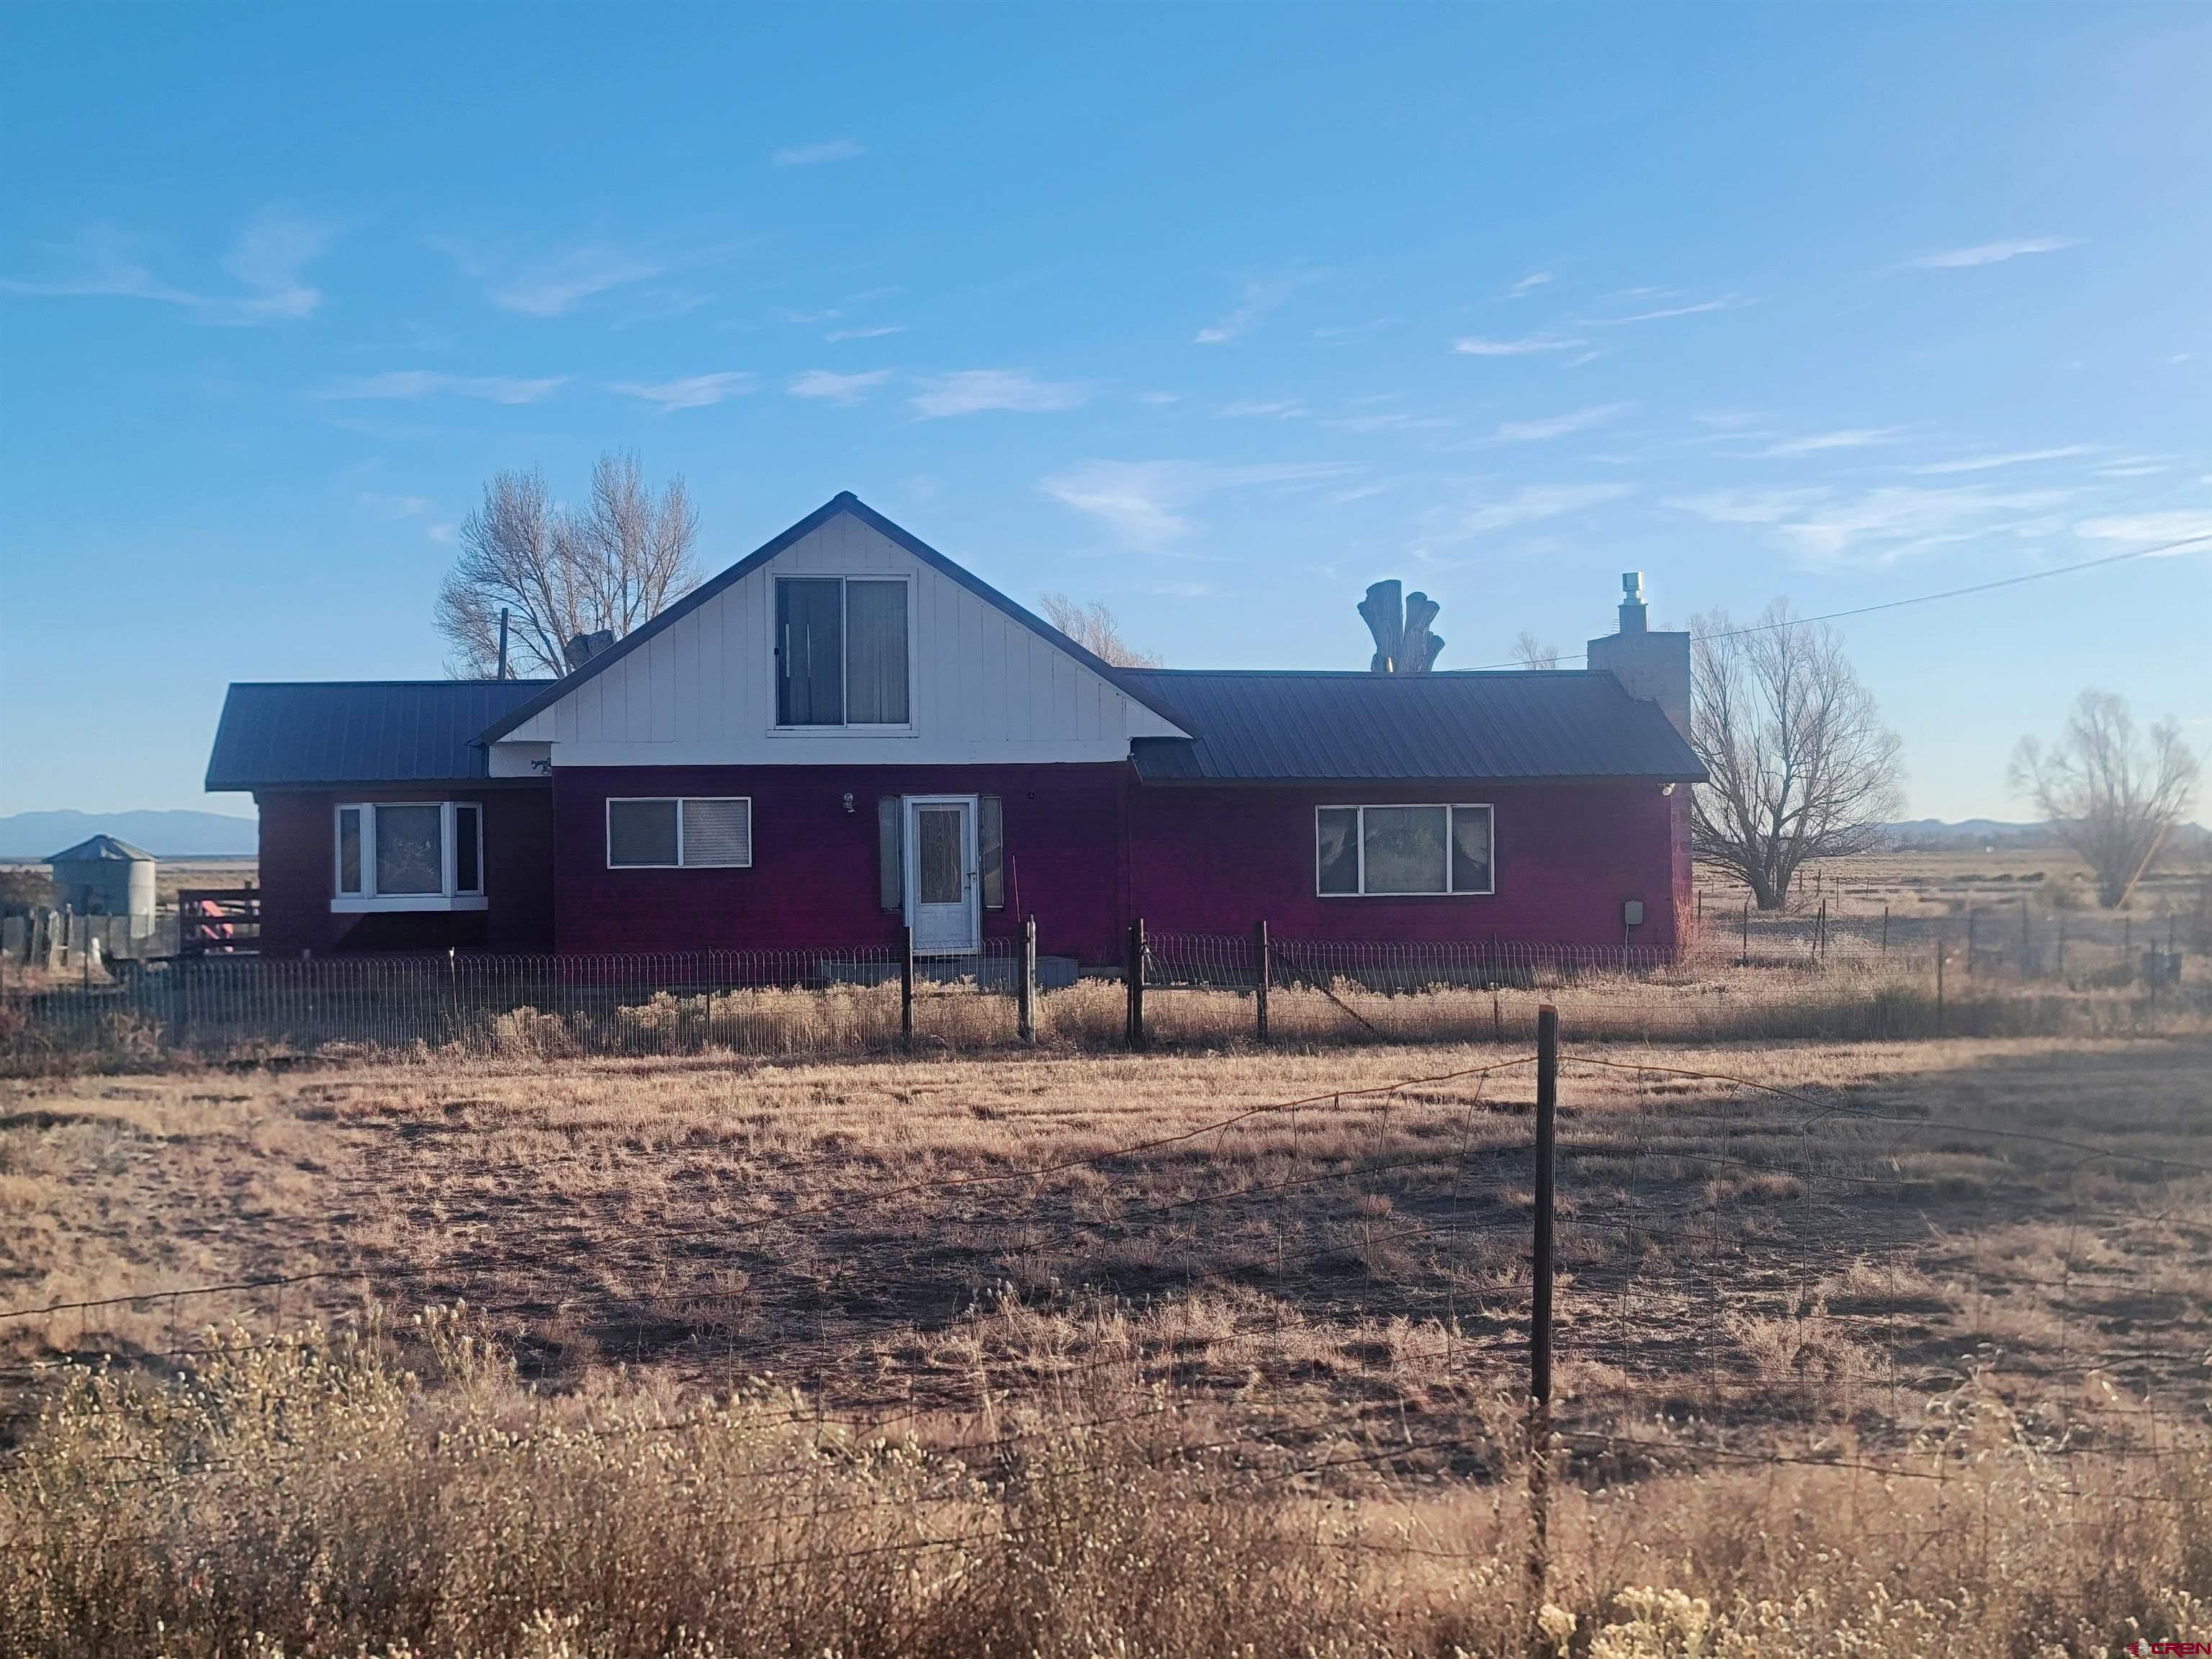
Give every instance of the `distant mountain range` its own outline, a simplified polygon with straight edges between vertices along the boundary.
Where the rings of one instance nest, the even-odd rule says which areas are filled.
[[[176,859],[255,855],[258,848],[257,819],[196,811],[137,811],[98,814],[61,810],[0,816],[0,860],[40,860],[98,834],[107,834],[161,858]]]
[[[2057,844],[2055,834],[2048,822],[2026,823],[1975,818],[1953,823],[1932,818],[1893,823],[1886,826],[1893,844],[1906,848],[1933,848],[2004,846],[2028,848]],[[2168,851],[2197,854],[2212,844],[2212,831],[2193,823],[2179,825],[2169,838]]]

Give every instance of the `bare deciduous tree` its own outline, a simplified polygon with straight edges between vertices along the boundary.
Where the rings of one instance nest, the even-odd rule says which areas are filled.
[[[2201,775],[2201,762],[2184,741],[2177,722],[2154,722],[2140,738],[2126,702],[2114,694],[2089,690],[2080,693],[2057,741],[2047,748],[2033,737],[2021,738],[2010,767],[2011,786],[2048,820],[2058,839],[2087,862],[2098,882],[2100,902],[2107,908],[2120,906],[2193,805]]]
[[[510,672],[559,676],[568,670],[563,647],[574,636],[607,629],[621,638],[655,616],[697,583],[691,555],[698,523],[681,477],[670,481],[657,503],[646,486],[635,455],[608,453],[594,467],[588,501],[581,510],[564,510],[553,503],[541,472],[501,471],[486,484],[483,502],[460,526],[461,551],[441,587],[435,606],[436,626],[452,647],[452,672],[465,677],[488,677],[497,671],[501,611],[510,612]]]
[[[1559,668],[1562,654],[1560,647],[1542,642],[1531,632],[1524,629],[1519,633],[1512,648],[1513,658],[1525,669],[1554,671]]]
[[[1115,617],[1103,602],[1094,601],[1085,606],[1060,592],[1048,592],[1040,596],[1042,612],[1050,624],[1109,665],[1131,667],[1158,667],[1161,659],[1137,649],[1121,636]]]
[[[1711,776],[1693,794],[1693,846],[1696,855],[1742,879],[1762,911],[1782,907],[1796,872],[1806,860],[1862,853],[1877,844],[1884,824],[1897,815],[1901,799],[1901,742],[1881,721],[1873,698],[1858,680],[1833,629],[1794,619],[1784,599],[1768,605],[1753,629],[1736,630],[1724,612],[1709,613],[1694,622],[1692,743]]]

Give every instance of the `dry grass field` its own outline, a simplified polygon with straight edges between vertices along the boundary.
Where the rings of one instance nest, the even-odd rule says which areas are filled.
[[[16,1444],[0,1471],[0,1648],[27,1651],[486,1654],[1521,1652],[1528,1621],[1522,1499],[1532,1075],[1512,1042],[1302,1052],[1079,1053],[790,1062],[730,1060],[343,1066],[19,1081],[0,1105],[0,1306],[139,1299],[0,1321]],[[1599,1655],[1923,1652],[1941,1641],[2026,1654],[2106,1652],[2131,1634],[2201,1634],[2212,1581],[2204,1441],[2212,1354],[2212,1043],[2201,1037],[1577,1047],[1570,1018],[1561,1088],[1559,1495],[1547,1597],[1559,1650]],[[212,1297],[163,1293],[285,1278]]]

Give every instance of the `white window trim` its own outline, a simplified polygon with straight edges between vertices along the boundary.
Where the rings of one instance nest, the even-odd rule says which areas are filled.
[[[745,796],[675,797],[656,795],[647,797],[607,797],[603,808],[604,847],[606,869],[613,872],[663,870],[720,871],[753,868],[752,851],[754,823],[752,798]],[[748,855],[744,862],[694,865],[684,863],[683,805],[686,801],[742,801],[745,807]],[[613,864],[611,857],[611,808],[615,804],[667,802],[675,807],[677,861],[672,864]]]
[[[469,912],[488,909],[484,883],[484,813],[483,802],[445,800],[343,801],[332,810],[332,896],[329,908],[334,914]],[[380,806],[436,806],[441,811],[441,893],[380,895],[375,886],[375,814]],[[477,867],[479,884],[476,890],[465,892],[456,890],[458,806],[475,808]],[[361,892],[350,895],[338,890],[342,877],[341,816],[349,811],[361,813]]]
[[[915,577],[909,572],[793,572],[773,575],[769,604],[766,606],[770,639],[768,659],[771,666],[770,708],[781,708],[781,679],[783,659],[776,635],[778,607],[773,583],[787,580],[836,580],[840,582],[842,676],[849,669],[849,608],[845,589],[851,581],[899,582],[906,588],[908,697],[908,720],[903,722],[863,723],[846,720],[836,725],[773,723],[769,728],[769,736],[913,736],[919,685]],[[841,686],[841,706],[850,706],[849,682]]]
[[[1321,899],[1413,899],[1486,897],[1496,895],[1497,860],[1495,807],[1491,802],[1389,801],[1322,803],[1314,808],[1315,893]],[[1407,892],[1370,893],[1365,884],[1364,814],[1367,809],[1440,808],[1447,811],[1445,865],[1447,884],[1450,878],[1454,843],[1450,812],[1462,810],[1484,811],[1488,830],[1488,885],[1480,889]],[[1360,815],[1355,821],[1354,845],[1358,890],[1352,892],[1329,892],[1321,890],[1319,817],[1326,811],[1350,811]]]

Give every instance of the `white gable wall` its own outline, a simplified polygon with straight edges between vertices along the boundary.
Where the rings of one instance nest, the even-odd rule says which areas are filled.
[[[839,513],[793,545],[673,623],[507,735],[493,750],[493,772],[549,752],[554,766],[684,765],[1043,763],[1125,760],[1132,737],[1184,735],[1176,727],[1044,638],[848,514]],[[911,727],[903,730],[775,727],[774,580],[792,575],[901,575],[913,581]]]

